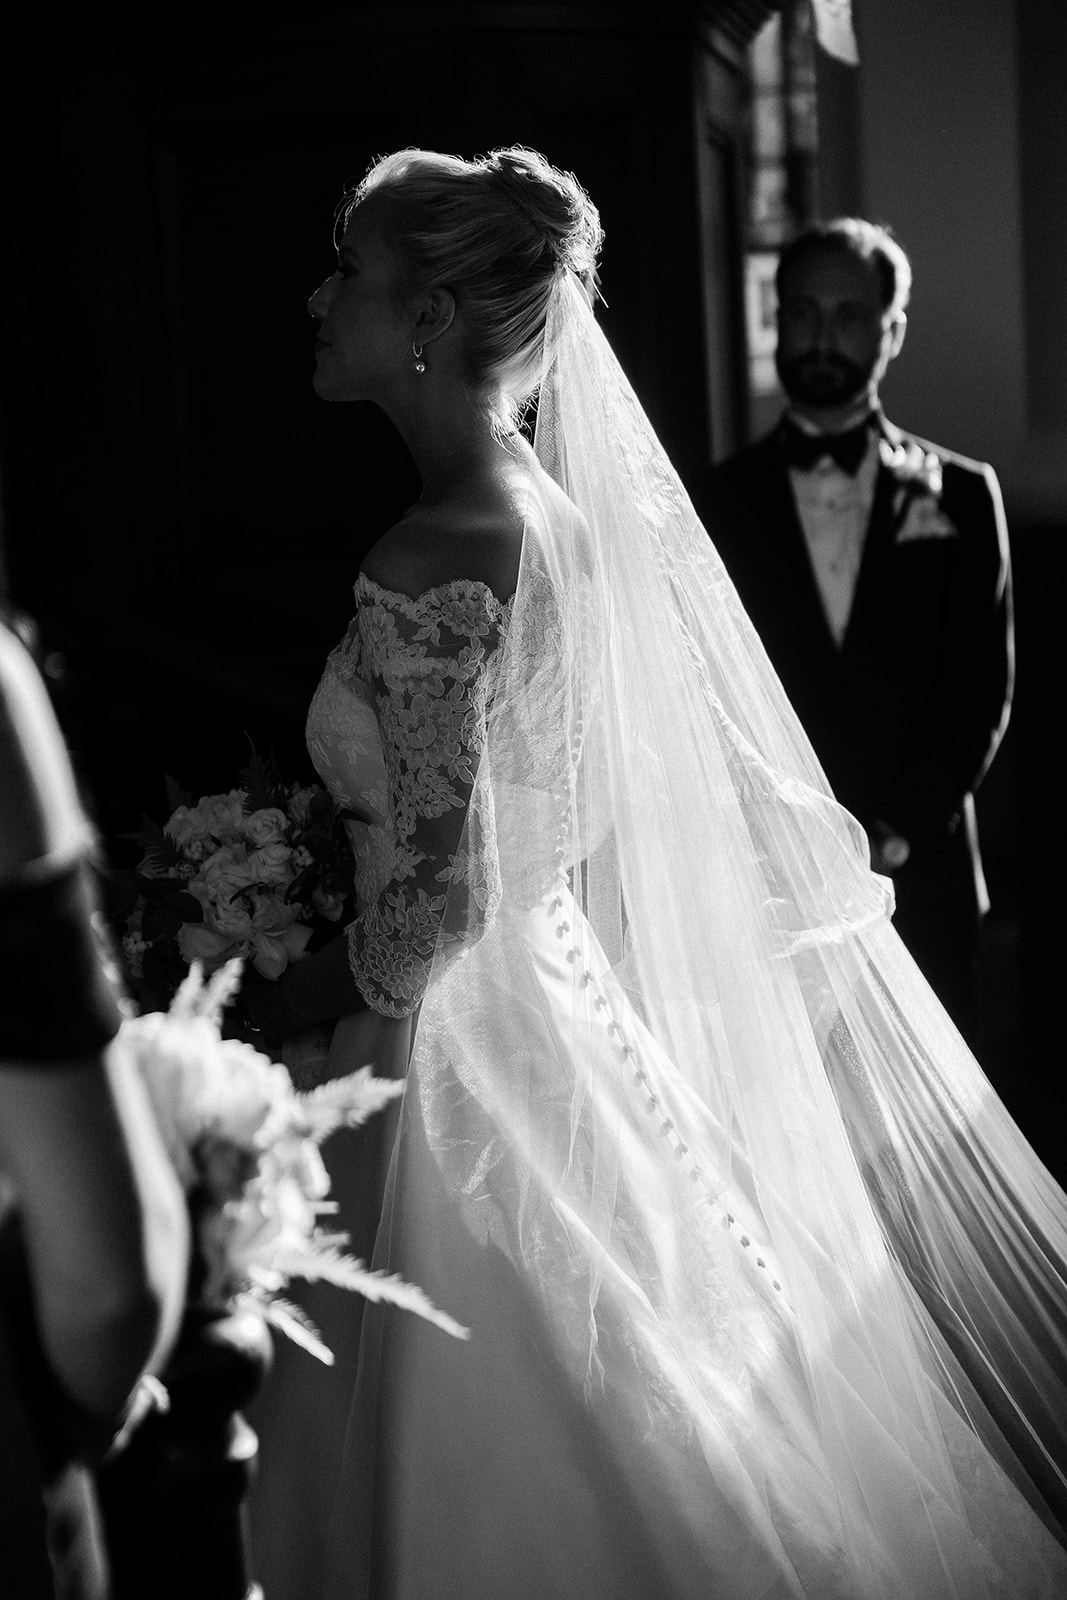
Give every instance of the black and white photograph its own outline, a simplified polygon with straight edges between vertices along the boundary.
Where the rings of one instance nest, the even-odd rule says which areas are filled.
[[[1050,0],[354,0],[350,3],[58,8],[9,3],[0,26],[0,1600],[1062,1600],[1067,1593],[1067,1142],[1062,1109],[1067,955],[1057,846],[1067,539],[1067,11]]]

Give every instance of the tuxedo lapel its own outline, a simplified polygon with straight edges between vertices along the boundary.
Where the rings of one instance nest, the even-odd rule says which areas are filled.
[[[848,621],[841,648],[842,657],[851,652],[867,631],[867,625],[877,613],[885,599],[886,593],[887,562],[892,552],[896,518],[895,500],[898,483],[894,474],[880,458],[876,477],[873,497],[861,562]],[[892,444],[897,444],[902,437],[897,429],[883,418],[881,424],[883,436]]]
[[[781,605],[790,614],[792,628],[807,635],[807,648],[837,656],[838,650],[829,627],[784,459],[778,443],[777,433],[772,433],[755,461],[751,487],[754,507],[760,522],[757,532],[760,545],[766,554],[765,582],[780,598]]]

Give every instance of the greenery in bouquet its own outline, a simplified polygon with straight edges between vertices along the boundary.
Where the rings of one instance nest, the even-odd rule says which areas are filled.
[[[344,828],[345,813],[320,785],[285,784],[272,763],[254,751],[237,788],[195,800],[169,777],[166,781],[170,814],[162,826],[147,816],[136,838],[143,853],[136,868],[112,871],[107,886],[108,909],[119,944],[128,988],[141,1010],[165,1010],[196,960],[208,974],[239,956],[259,979],[275,982],[291,963],[335,933],[352,912],[352,858]]]
[[[466,1338],[466,1330],[432,1304],[422,1291],[394,1276],[372,1271],[345,1253],[347,1234],[322,1227],[322,1218],[335,1212],[319,1147],[336,1129],[358,1126],[403,1091],[402,1082],[374,1077],[368,1067],[300,1094],[285,1070],[244,1041],[222,1036],[221,1017],[240,983],[241,961],[231,961],[206,981],[196,962],[168,1010],[125,1018],[119,1035],[145,1079],[168,1152],[186,1191],[194,1229],[194,1277],[189,1297],[207,1305],[257,1309],[270,1323],[327,1364],[334,1358],[301,1308],[285,1299],[282,1292],[293,1278],[327,1281],[417,1313],[455,1336]]]

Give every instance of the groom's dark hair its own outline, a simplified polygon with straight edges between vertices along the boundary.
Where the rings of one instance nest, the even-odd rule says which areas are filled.
[[[883,310],[898,315],[904,311],[911,293],[912,271],[908,257],[888,226],[852,217],[840,217],[812,224],[793,238],[782,250],[776,271],[776,287],[780,298],[784,277],[799,258],[813,248],[834,248],[872,264],[878,277]]]

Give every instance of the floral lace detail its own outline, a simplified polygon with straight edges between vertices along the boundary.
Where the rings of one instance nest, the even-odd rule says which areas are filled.
[[[366,685],[374,701],[385,764],[395,848],[389,881],[347,930],[352,968],[360,991],[371,1007],[388,1016],[412,1013],[422,999],[439,939],[462,943],[483,918],[490,896],[484,851],[469,848],[464,829],[485,742],[495,669],[510,617],[510,603],[501,602],[487,586],[475,580],[454,580],[414,598],[384,589],[362,574],[355,589],[359,609],[346,647],[353,675]]]
[[[356,671],[359,646],[357,623],[353,618],[348,634],[330,656],[309,708],[306,731],[309,754],[323,784],[352,818],[346,825],[353,856],[357,914],[376,899],[391,877],[396,846],[390,814],[389,783],[382,752],[377,710],[370,689],[360,681]]]

